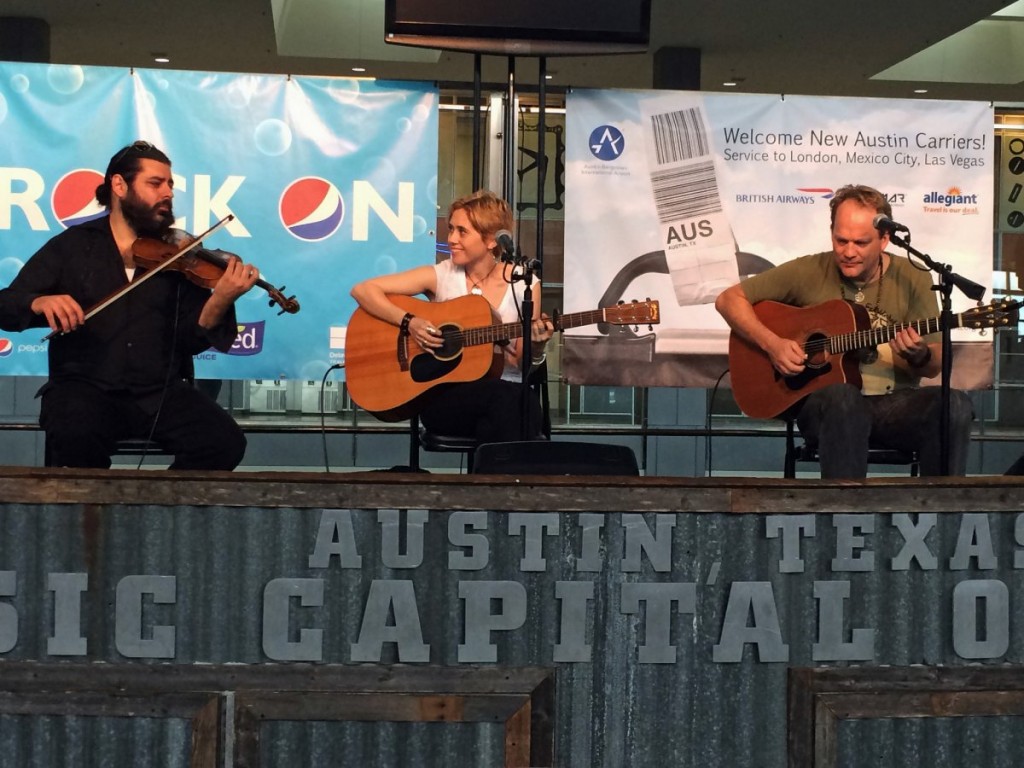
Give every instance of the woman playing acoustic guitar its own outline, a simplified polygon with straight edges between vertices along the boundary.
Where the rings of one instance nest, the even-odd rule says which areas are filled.
[[[480,191],[452,202],[448,214],[450,258],[432,266],[420,266],[403,272],[372,278],[356,285],[351,293],[362,309],[374,317],[399,328],[399,332],[424,351],[439,350],[444,346],[443,332],[433,320],[418,316],[390,300],[388,296],[426,296],[431,302],[442,302],[469,295],[481,296],[487,301],[496,320],[505,323],[519,322],[524,290],[522,282],[511,282],[513,266],[499,261],[501,250],[496,234],[513,226],[512,212],[507,202],[488,191]],[[518,441],[525,435],[540,435],[540,403],[531,399],[527,429],[523,430],[521,340],[517,338],[493,349],[503,366],[499,377],[454,383],[439,383],[414,402],[424,426],[434,433],[472,437],[482,442]],[[545,360],[545,346],[555,330],[549,318],[540,312],[540,283],[532,284],[533,316],[531,332],[533,365],[540,365]]]

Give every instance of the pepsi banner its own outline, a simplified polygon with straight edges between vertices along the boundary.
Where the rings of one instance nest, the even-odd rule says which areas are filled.
[[[661,324],[649,329],[612,329],[606,336],[578,330],[566,332],[562,372],[572,383],[713,387],[727,369],[728,326],[714,308],[714,300],[725,287],[790,259],[831,249],[829,199],[844,184],[867,184],[884,192],[892,206],[894,218],[912,229],[914,246],[959,274],[991,290],[994,169],[993,108],[989,103],[652,91],[572,91],[567,97],[565,257],[566,312],[648,296],[660,300]],[[985,386],[991,378],[991,335],[961,329],[955,332],[954,386]],[[954,313],[973,306],[965,294],[953,292]],[[906,255],[893,244],[890,253]]]
[[[121,147],[141,138],[165,150],[174,166],[176,226],[197,235],[230,214],[235,218],[204,242],[204,247],[226,250],[259,267],[264,283],[299,302],[299,312],[281,316],[266,292],[258,286],[236,303],[240,334],[229,354],[210,350],[196,357],[197,375],[202,378],[319,380],[331,365],[344,361],[345,324],[356,306],[348,294],[354,283],[375,275],[433,262],[435,249],[438,90],[432,84],[390,83],[352,79],[148,70],[0,62],[0,286],[8,285],[28,258],[60,230],[105,213],[92,196],[112,155]],[[46,375],[46,331],[0,334],[0,375]]]

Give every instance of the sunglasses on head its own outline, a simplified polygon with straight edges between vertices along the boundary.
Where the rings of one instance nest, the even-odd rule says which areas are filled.
[[[155,149],[154,145],[146,141],[138,140],[120,150],[110,161],[109,166],[111,169],[116,168],[119,163],[131,152],[143,153]]]

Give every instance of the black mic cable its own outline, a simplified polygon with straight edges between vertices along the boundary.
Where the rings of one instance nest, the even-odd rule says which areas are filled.
[[[322,441],[325,471],[330,474],[330,469],[328,459],[328,451],[326,433],[325,410],[325,392],[327,379],[331,372],[337,369],[342,369],[345,367],[344,363],[337,363],[332,365],[325,371],[320,388],[320,414]]]

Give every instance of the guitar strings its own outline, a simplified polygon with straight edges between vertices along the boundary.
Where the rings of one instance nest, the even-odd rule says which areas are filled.
[[[805,352],[818,352],[827,350],[834,353],[850,351],[868,346],[877,345],[892,339],[900,331],[912,327],[926,335],[941,330],[938,326],[938,318],[897,324],[883,328],[859,330],[851,333],[809,339],[802,345]],[[851,342],[851,346],[847,346],[841,342]]]

